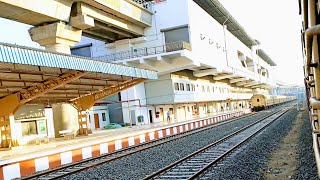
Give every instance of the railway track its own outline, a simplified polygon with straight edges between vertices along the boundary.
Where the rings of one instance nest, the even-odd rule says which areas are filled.
[[[240,120],[252,115],[256,113],[251,113],[244,116],[233,118],[229,120],[216,124],[212,124],[204,127],[200,127],[195,129],[178,134],[170,136],[160,139],[137,145],[132,146],[128,148],[116,151],[112,153],[99,156],[80,161],[76,163],[61,166],[57,168],[44,171],[25,177],[21,178],[22,179],[59,179],[89,169],[94,168],[100,165],[114,161],[119,159],[154,147],[170,142],[175,141],[188,136],[207,130],[212,129],[212,128],[226,124],[232,121]],[[268,117],[271,115],[267,115],[264,117]]]
[[[135,153],[143,151],[161,145],[165,143],[171,142],[197,133],[203,131],[219,126],[226,124],[233,121],[237,121],[252,115],[256,113],[252,113],[239,117],[232,118],[228,120],[219,123],[213,124],[203,127],[199,127],[179,134],[173,135],[156,140],[141,144],[137,145],[131,146],[130,147],[107,154],[104,154],[100,156],[86,159],[75,163],[64,165],[60,167],[53,169],[43,171],[29,176],[23,177],[20,179],[39,179],[43,180],[52,179],[59,179],[64,177],[69,176],[78,172],[93,168],[102,164],[111,162],[124,157],[129,156]]]
[[[264,129],[269,125],[280,117],[287,112],[289,108],[284,108],[286,109],[276,111],[271,115],[267,117],[259,119],[259,120],[229,135],[199,150],[175,162],[152,174],[144,178],[144,180],[151,179],[195,179],[199,177],[204,174],[207,170],[216,165],[223,159],[229,155]]]

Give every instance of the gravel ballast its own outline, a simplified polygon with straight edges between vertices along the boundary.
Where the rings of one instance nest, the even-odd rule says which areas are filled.
[[[300,133],[298,147],[298,165],[296,170],[296,174],[293,177],[293,179],[302,180],[309,179],[307,180],[318,179],[316,164],[312,145],[312,136],[311,131],[312,133],[311,125],[309,119],[309,117],[307,111],[304,111],[303,114],[302,118],[303,123],[300,129]]]
[[[253,138],[250,142],[245,145],[238,150],[231,156],[224,161],[222,161],[220,165],[213,168],[204,176],[200,179],[264,179],[264,174],[267,169],[267,165],[268,157],[273,150],[276,149],[281,141],[282,137],[285,137],[290,130],[291,126],[297,115],[298,111],[295,109],[291,109],[279,119],[264,130],[257,136]]]
[[[236,121],[220,126],[183,138],[176,141],[164,144],[159,146],[155,148],[149,149],[139,153],[133,154],[132,156],[119,159],[110,163],[99,166],[93,169],[90,169],[67,177],[64,179],[118,179],[116,180],[125,179],[125,180],[132,179],[141,179],[146,176],[178,160],[183,157],[188,155],[197,150],[241,128],[255,121],[266,114],[268,111],[262,112],[250,117],[248,117],[239,121]]]

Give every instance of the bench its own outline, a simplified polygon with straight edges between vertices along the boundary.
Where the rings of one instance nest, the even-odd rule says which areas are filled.
[[[48,144],[50,140],[49,139],[47,136],[43,136],[41,137],[37,137],[35,140],[36,145],[41,145],[42,142],[46,144]]]
[[[61,130],[63,131],[59,131],[59,134],[65,138],[63,139],[73,139],[75,136],[73,132],[71,131],[73,130]]]

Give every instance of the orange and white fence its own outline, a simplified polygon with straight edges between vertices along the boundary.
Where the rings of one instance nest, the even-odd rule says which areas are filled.
[[[166,127],[161,127],[164,129],[150,129],[150,132],[139,134],[139,132],[135,135],[106,142],[96,142],[96,144],[80,147],[73,149],[64,148],[60,150],[56,150],[51,152],[43,153],[39,156],[35,158],[33,157],[26,157],[18,159],[18,158],[12,161],[0,161],[0,180],[7,180],[27,176],[36,172],[59,167],[59,166],[83,160],[92,157],[98,156],[102,154],[111,153],[118,150],[131,146],[136,145],[158,139],[168,136],[181,133],[187,131],[197,128],[220,122],[233,117],[237,117],[242,115],[245,113],[241,111],[228,114],[218,115],[219,116],[205,118],[191,121],[187,121],[182,124],[174,125]]]

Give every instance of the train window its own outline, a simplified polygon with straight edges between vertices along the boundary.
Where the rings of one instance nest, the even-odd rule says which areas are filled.
[[[184,91],[184,84],[182,83],[180,83],[180,91]]]
[[[190,84],[186,84],[187,91],[191,91]]]
[[[179,83],[174,83],[175,90],[178,91],[179,91]]]
[[[257,99],[257,102],[259,102],[259,99]]]

